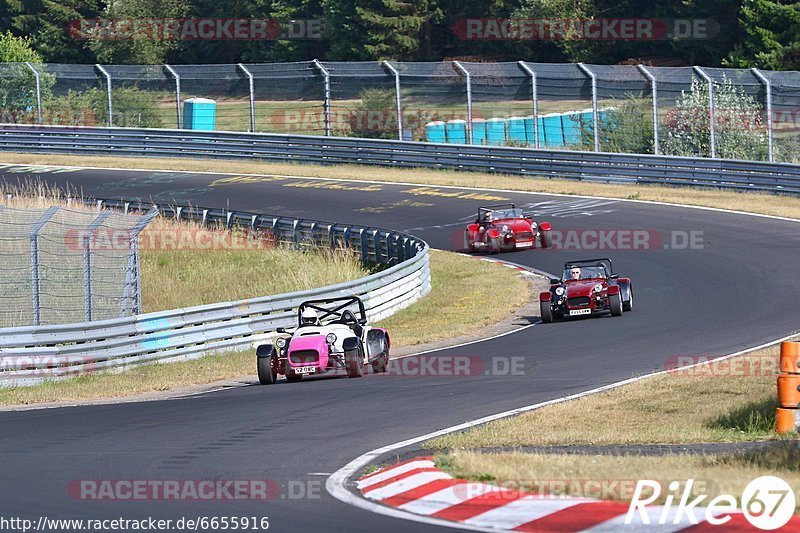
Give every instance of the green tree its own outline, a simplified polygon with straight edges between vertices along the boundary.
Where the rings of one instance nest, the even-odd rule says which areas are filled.
[[[102,8],[103,0],[0,0],[0,8],[5,7],[7,13],[7,23],[13,32],[31,37],[33,48],[41,54],[43,60],[47,62],[82,63],[95,62],[94,55],[85,45],[86,43],[76,39],[69,29],[72,25],[79,23],[81,19],[89,19],[97,17]]]
[[[112,39],[98,30],[89,34],[88,46],[96,55],[98,61],[102,63],[147,64],[159,64],[166,63],[169,54],[182,46],[183,42],[173,39],[166,39],[145,32],[133,39]],[[190,0],[117,0],[110,1],[100,18],[113,19],[169,19],[186,17],[190,9]]]
[[[412,59],[423,45],[423,28],[438,12],[434,4],[428,0],[322,0],[325,24],[324,35],[330,47],[329,59],[346,60],[393,59],[398,60]]]
[[[0,34],[0,63],[11,63],[7,65],[0,65],[2,75],[0,75],[0,109],[2,109],[2,122],[27,122],[32,121],[37,103],[36,92],[36,78],[32,71],[24,63],[28,62],[35,67],[41,63],[42,58],[32,47],[32,40],[28,38],[16,37],[9,31]],[[43,76],[39,79],[43,98],[47,98],[54,81],[51,77]]]
[[[738,67],[757,67],[775,70],[800,70],[800,1],[746,0],[743,4],[741,11],[740,22],[745,34],[724,62],[726,65]]]

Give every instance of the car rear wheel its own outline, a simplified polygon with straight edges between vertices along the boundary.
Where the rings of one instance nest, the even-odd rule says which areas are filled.
[[[623,311],[621,296],[618,292],[617,294],[611,294],[608,296],[609,300],[609,306],[612,316],[621,316]]]
[[[540,301],[540,307],[542,322],[545,323],[553,323],[553,313],[551,305],[549,301]]]
[[[552,236],[550,230],[546,230],[541,232],[540,237],[541,248],[548,248],[552,247]]]
[[[629,289],[629,296],[627,301],[623,302],[623,310],[626,311],[631,311],[633,306],[633,298],[634,296],[632,287],[630,288]]]
[[[389,359],[389,355],[387,351],[380,356],[371,363],[373,372],[376,373],[386,373]]]
[[[364,363],[359,349],[355,350],[349,350],[345,352],[345,359],[348,377],[352,378],[363,376],[364,368]]]

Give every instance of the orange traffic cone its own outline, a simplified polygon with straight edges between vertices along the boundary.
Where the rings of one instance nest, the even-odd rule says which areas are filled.
[[[779,433],[800,432],[800,383],[800,342],[792,341],[785,341],[781,343],[780,362],[780,373],[777,378],[778,400],[780,406],[777,410],[776,419],[776,431]]]

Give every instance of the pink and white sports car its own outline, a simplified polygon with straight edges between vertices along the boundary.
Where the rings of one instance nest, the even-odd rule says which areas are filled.
[[[281,335],[272,343],[258,346],[256,351],[258,376],[260,384],[274,384],[278,374],[283,374],[288,381],[299,381],[305,376],[319,375],[343,369],[349,377],[362,377],[368,364],[375,373],[386,372],[389,360],[390,338],[385,329],[368,326],[363,302],[357,297],[345,297],[327,300],[314,300],[303,302],[298,309],[298,326],[290,332],[281,327],[276,330]]]

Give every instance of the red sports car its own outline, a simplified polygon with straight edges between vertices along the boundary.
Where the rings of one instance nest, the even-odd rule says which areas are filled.
[[[621,278],[613,272],[611,260],[606,258],[566,262],[561,280],[556,278],[550,280],[551,284],[550,291],[540,293],[540,306],[542,321],[548,324],[559,318],[591,315],[607,311],[613,316],[620,316],[625,311],[631,311],[633,303],[633,292],[631,280],[627,278]]]
[[[465,248],[471,251],[488,251],[493,253],[534,247],[538,238],[540,247],[546,248],[552,245],[551,226],[548,222],[535,223],[527,214],[513,204],[501,204],[499,205],[483,206],[479,207],[478,216],[474,223],[469,224],[465,231]]]

